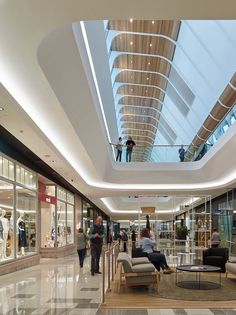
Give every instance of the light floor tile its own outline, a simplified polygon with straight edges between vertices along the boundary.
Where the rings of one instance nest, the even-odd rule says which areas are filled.
[[[175,315],[174,311],[171,309],[153,309],[149,310],[148,308],[148,315]]]
[[[212,311],[208,309],[185,309],[185,311],[186,311],[188,315],[213,315]]]

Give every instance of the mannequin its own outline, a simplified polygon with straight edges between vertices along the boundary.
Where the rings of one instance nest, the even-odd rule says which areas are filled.
[[[0,219],[2,226],[2,241],[3,239],[2,246],[2,256],[3,258],[7,258],[6,254],[7,244],[8,235],[9,229],[9,221],[6,217],[5,219],[6,211],[2,209],[1,210],[0,215]]]
[[[25,255],[26,238],[25,227],[25,223],[23,218],[24,216],[24,212],[22,211],[20,211],[20,215],[18,219],[17,218],[17,223],[16,225],[18,229],[18,235],[19,235],[18,239],[20,251],[20,255],[23,256]]]

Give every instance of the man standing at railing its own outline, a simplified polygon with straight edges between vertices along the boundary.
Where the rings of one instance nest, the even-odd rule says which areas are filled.
[[[185,154],[185,150],[182,144],[181,147],[179,150],[179,154],[180,162],[184,162]]]
[[[126,162],[131,162],[131,159],[133,147],[133,146],[137,145],[135,143],[129,135],[127,142],[126,140],[126,148],[127,146],[126,153]]]
[[[98,216],[94,225],[90,228],[89,235],[90,240],[91,258],[91,274],[93,277],[95,273],[100,274],[102,273],[99,270],[99,262],[101,254],[103,243],[103,239],[105,236],[105,230],[103,225],[102,224],[102,217]]]

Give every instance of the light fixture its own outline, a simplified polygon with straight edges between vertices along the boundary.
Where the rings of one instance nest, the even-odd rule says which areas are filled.
[[[148,66],[149,65],[152,63],[148,62]]]
[[[152,20],[152,24],[155,24],[155,22],[156,21]]]
[[[131,24],[133,22],[133,18],[131,18],[129,20]]]
[[[133,45],[133,41],[130,41],[130,45],[132,46]]]
[[[4,108],[2,107],[0,107],[0,111],[4,111]]]
[[[149,77],[147,77],[147,80],[149,80]]]
[[[149,46],[152,47],[152,43],[151,42]]]

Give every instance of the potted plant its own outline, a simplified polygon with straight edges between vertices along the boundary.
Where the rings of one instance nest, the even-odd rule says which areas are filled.
[[[188,230],[187,226],[179,226],[181,227],[177,227],[176,230],[176,238],[180,240],[186,240],[186,236],[188,235]]]

